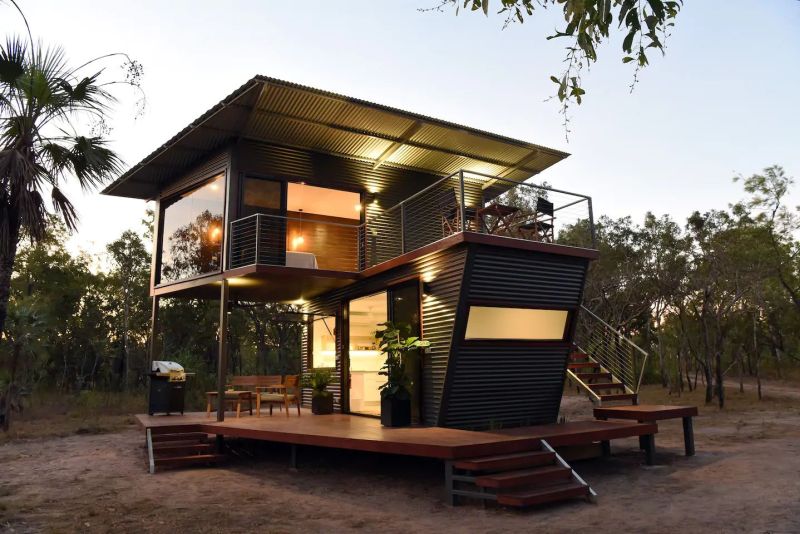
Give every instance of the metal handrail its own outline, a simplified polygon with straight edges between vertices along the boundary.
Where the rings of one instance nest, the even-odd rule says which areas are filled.
[[[605,368],[623,382],[626,387],[637,394],[640,390],[649,353],[643,349],[623,334],[583,305],[580,309],[600,324],[602,330],[600,339],[592,338],[587,339],[586,347],[575,344],[579,349],[593,357]],[[615,350],[609,337],[613,337],[613,343],[624,343],[629,350],[639,352],[642,356],[638,377],[635,368],[635,363],[632,352],[628,355]],[[591,331],[596,332],[596,328]]]
[[[356,229],[359,235],[356,245],[358,261],[356,271],[362,271],[376,262],[382,262],[402,254],[416,250],[446,236],[441,235],[437,237],[428,225],[420,226],[419,218],[411,214],[436,201],[451,184],[455,188],[460,208],[460,224],[456,232],[473,231],[467,226],[466,204],[478,198],[482,208],[486,202],[495,202],[494,198],[518,187],[531,191],[534,197],[552,199],[554,213],[586,202],[586,206],[578,209],[587,213],[569,211],[560,220],[565,221],[572,217],[577,221],[588,221],[591,242],[594,247],[594,224],[590,197],[585,195],[531,183],[523,182],[462,169],[439,179],[392,206],[358,224],[348,224],[324,221],[313,221],[329,225]],[[241,256],[241,249],[245,246],[249,256],[253,237],[247,230],[254,221],[256,238],[254,261],[258,264],[260,243],[267,229],[261,229],[262,217],[285,221],[310,222],[311,219],[264,213],[257,213],[229,222],[228,244],[231,251],[235,240]],[[368,234],[378,241],[372,241],[373,251],[377,251],[378,259],[374,259],[373,252],[367,251],[368,243],[362,241]],[[488,200],[484,192],[494,184],[500,184],[498,191],[491,190]],[[546,192],[573,197],[569,198],[547,196]],[[507,235],[508,239],[529,239],[524,237]],[[400,250],[396,250],[394,243],[400,243]]]

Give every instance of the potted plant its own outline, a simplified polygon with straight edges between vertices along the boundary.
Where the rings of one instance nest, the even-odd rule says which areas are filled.
[[[333,394],[327,390],[327,386],[332,382],[332,370],[328,368],[315,368],[303,375],[301,386],[312,389],[312,413],[316,415],[324,415],[333,413]]]
[[[385,328],[375,333],[381,351],[385,356],[386,360],[379,374],[386,377],[386,383],[380,386],[381,402],[381,425],[392,427],[408,426],[411,422],[411,381],[406,371],[403,355],[407,353],[427,347],[430,343],[417,337],[409,337],[410,331],[410,326],[387,322],[380,324]]]

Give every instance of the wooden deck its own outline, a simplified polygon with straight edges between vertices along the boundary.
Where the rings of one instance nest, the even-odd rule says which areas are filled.
[[[560,424],[544,425],[483,432],[434,427],[385,428],[378,419],[342,414],[315,416],[304,410],[303,416],[277,414],[272,416],[229,418],[220,423],[203,412],[183,415],[159,416],[137,415],[136,419],[143,428],[151,428],[158,433],[190,427],[194,430],[211,434],[292,444],[316,446],[382,453],[427,457],[449,460],[495,454],[504,454],[526,451],[538,445],[539,440],[544,439],[554,446],[587,444],[634,436],[651,435],[657,432],[657,424],[623,421],[605,421],[591,420]]]

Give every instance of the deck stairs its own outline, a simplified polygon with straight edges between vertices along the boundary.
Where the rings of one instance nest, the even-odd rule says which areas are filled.
[[[146,433],[146,443],[149,467],[149,472],[152,474],[163,469],[188,467],[206,465],[215,465],[225,460],[225,455],[220,453],[216,449],[216,445],[205,432],[200,431],[199,427],[185,426],[177,426],[175,427],[163,427],[147,428]]]
[[[648,353],[588,309],[582,306],[580,316],[579,326],[576,332],[574,349],[570,355],[567,364],[567,377],[570,382],[576,384],[579,392],[583,392],[598,406],[611,403],[637,404],[639,390]]]
[[[484,502],[493,501],[506,506],[521,508],[579,498],[594,502],[597,494],[556,452],[545,440],[538,440],[538,445],[527,445],[524,451],[456,460],[446,463],[446,487],[450,503],[456,505],[463,498],[476,499]]]

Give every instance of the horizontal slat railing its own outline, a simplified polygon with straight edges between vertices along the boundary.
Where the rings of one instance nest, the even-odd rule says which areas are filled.
[[[640,388],[644,369],[648,356],[647,352],[599,317],[586,307],[581,306],[581,319],[576,333],[575,344],[580,351],[592,357],[628,389],[637,394]]]
[[[267,214],[256,214],[232,222],[229,255],[229,267],[234,268],[256,264],[265,265],[289,266],[353,272],[359,271],[361,225],[327,221],[314,217],[289,217]]]
[[[460,171],[440,179],[360,225],[349,225],[304,218],[300,219],[267,214],[258,214],[231,222],[229,268],[253,264],[286,265],[286,252],[306,252],[315,255],[319,268],[350,271],[364,270],[435,242],[459,232],[476,232],[514,239],[539,241],[590,248],[594,248],[594,230],[591,198],[545,186],[519,182],[474,172]]]

